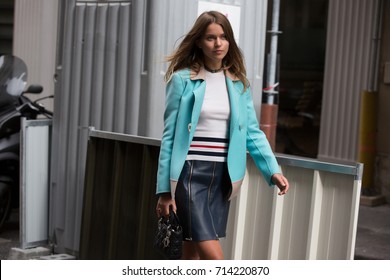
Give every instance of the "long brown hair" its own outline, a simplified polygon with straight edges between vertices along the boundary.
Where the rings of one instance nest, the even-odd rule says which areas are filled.
[[[221,26],[229,43],[229,50],[222,62],[225,69],[227,69],[239,79],[244,84],[244,91],[249,84],[249,83],[246,77],[246,68],[245,68],[243,55],[235,40],[231,25],[227,18],[222,13],[214,11],[209,11],[201,14],[197,19],[191,30],[187,34],[172,55],[167,57],[167,60],[170,64],[165,75],[165,81],[169,81],[173,73],[178,70],[186,68],[189,68],[195,72],[198,73],[200,69],[204,64],[204,58],[203,51],[199,48],[198,48],[196,43],[204,34],[208,26],[212,23],[217,23]]]

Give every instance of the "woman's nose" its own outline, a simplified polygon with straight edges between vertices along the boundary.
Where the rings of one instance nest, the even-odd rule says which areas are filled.
[[[221,40],[222,39],[218,38],[215,40],[215,44],[216,46],[220,46],[221,44]]]

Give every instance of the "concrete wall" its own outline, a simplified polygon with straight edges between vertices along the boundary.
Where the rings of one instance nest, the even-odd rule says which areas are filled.
[[[380,58],[378,83],[379,87],[378,118],[377,145],[376,179],[375,180],[377,190],[381,192],[386,198],[389,203],[390,201],[390,131],[389,127],[390,113],[389,107],[390,101],[390,83],[384,83],[385,65],[386,63],[390,63],[390,17],[384,16],[381,45],[381,51]],[[390,0],[384,0],[384,15],[390,15]],[[390,71],[390,65],[389,67],[388,71]]]

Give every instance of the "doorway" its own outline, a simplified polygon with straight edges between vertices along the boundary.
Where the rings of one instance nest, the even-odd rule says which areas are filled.
[[[0,4],[0,55],[5,54],[12,54],[13,38],[14,13],[14,0],[2,0]]]
[[[278,47],[279,61],[278,65],[279,89],[279,106],[276,136],[276,152],[306,157],[317,158],[320,128],[321,108],[326,42],[326,30],[327,22],[328,0],[281,0],[280,7],[279,30],[283,32],[278,39]],[[272,4],[268,11],[268,26],[271,27],[272,13]]]

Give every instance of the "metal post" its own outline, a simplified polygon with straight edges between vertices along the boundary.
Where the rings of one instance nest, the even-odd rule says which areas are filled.
[[[275,150],[276,127],[277,123],[278,101],[278,93],[275,89],[279,84],[275,82],[277,63],[277,46],[278,38],[277,36],[281,33],[278,29],[279,25],[279,20],[280,0],[274,0],[273,2],[272,25],[271,30],[267,32],[271,34],[271,41],[269,59],[267,70],[266,88],[263,91],[260,126],[266,135],[269,142],[273,150]]]
[[[282,32],[278,31],[279,25],[279,20],[280,0],[274,0],[273,2],[272,25],[271,29],[272,30],[268,31],[271,35],[270,55],[269,58],[269,69],[267,75],[267,84],[266,89],[263,91],[267,96],[265,104],[275,104],[275,95],[279,93],[275,89],[277,84],[275,84],[276,71],[277,59],[277,53],[278,35]]]

